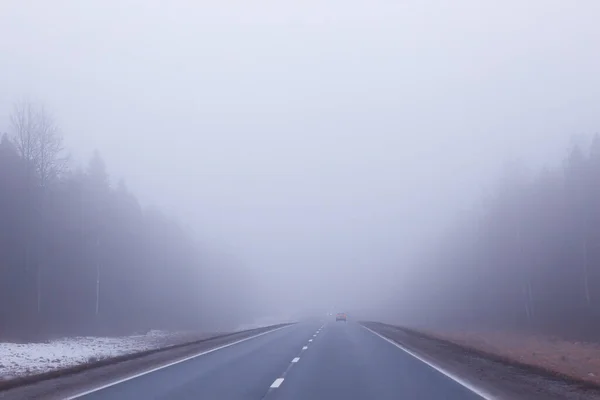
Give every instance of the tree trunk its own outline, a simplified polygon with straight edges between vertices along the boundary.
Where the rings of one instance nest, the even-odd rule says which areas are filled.
[[[535,315],[535,309],[533,303],[533,296],[532,292],[531,281],[528,281],[527,283],[528,297],[530,309],[531,318],[533,319]]]
[[[527,285],[523,287],[524,302],[524,306],[527,319],[527,322],[530,323],[532,319],[532,311],[530,305],[529,297],[528,292]]]
[[[100,240],[101,239],[97,238],[97,245],[96,266],[96,292],[95,313],[95,314],[97,318],[99,312],[100,288],[100,248],[99,250],[100,244]]]
[[[41,296],[42,298],[41,289],[42,284],[41,281],[41,266],[39,263],[37,267],[36,279],[37,305],[37,310],[38,318],[40,317],[41,311]]]
[[[591,304],[591,300],[589,284],[589,280],[588,261],[587,241],[584,236],[583,242],[583,246],[582,250],[584,283],[584,289],[586,302],[589,307]]]

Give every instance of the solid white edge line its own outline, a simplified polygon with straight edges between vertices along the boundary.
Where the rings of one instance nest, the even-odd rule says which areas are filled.
[[[295,357],[291,362],[293,363],[297,363],[298,362],[300,358],[299,357]]]
[[[284,378],[279,378],[275,380],[270,387],[271,388],[277,388],[281,385],[284,380]]]
[[[305,346],[301,349],[303,350],[307,350],[308,348],[308,346]]]
[[[396,342],[382,335],[363,325],[360,325],[364,328],[375,335],[395,346],[420,361],[424,363],[438,372],[454,381],[464,387],[481,397],[485,400],[497,400],[495,397],[481,389],[474,386],[470,383],[466,381],[454,374],[445,370],[429,361],[423,358],[412,351],[403,346]]]
[[[72,396],[64,398],[64,400],[73,400],[110,387],[151,373],[201,356],[207,354],[232,346],[251,339],[295,325],[293,324],[288,325],[264,332],[217,347],[208,350],[158,367],[123,378],[101,386],[82,392]]]

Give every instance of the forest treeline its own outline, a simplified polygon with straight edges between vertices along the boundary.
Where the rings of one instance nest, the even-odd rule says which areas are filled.
[[[496,329],[527,330],[588,339],[597,338],[600,333],[600,137],[596,135],[588,146],[573,146],[561,166],[532,174],[516,163],[509,168],[491,195],[485,199],[482,209],[465,219],[440,240],[437,246],[430,247],[418,266],[420,281],[414,283],[414,291],[421,301],[413,303],[426,318],[458,327],[476,326]]]
[[[81,334],[119,334],[152,329],[219,329],[230,328],[241,321],[250,303],[244,298],[243,272],[204,254],[189,230],[157,210],[144,209],[122,181],[115,185],[111,183],[101,156],[96,151],[86,167],[74,167],[67,156],[58,125],[42,106],[22,102],[15,105],[10,114],[10,123],[0,141],[0,337],[25,340],[54,335]]]

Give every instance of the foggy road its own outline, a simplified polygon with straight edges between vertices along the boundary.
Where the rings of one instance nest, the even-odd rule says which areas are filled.
[[[324,399],[482,399],[477,394],[400,349],[357,323],[315,322],[296,324],[233,344],[194,358],[130,379],[123,380],[106,387],[89,391],[71,398],[90,400],[103,399],[225,399],[232,400],[265,399],[274,400],[309,399],[313,400]]]

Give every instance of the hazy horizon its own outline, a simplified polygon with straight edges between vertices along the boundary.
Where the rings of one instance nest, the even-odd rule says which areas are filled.
[[[76,165],[84,165],[96,148],[103,157],[114,182],[121,177],[145,205],[154,205],[191,227],[208,252],[223,252],[253,273],[266,299],[277,296],[279,309],[302,309],[326,305],[345,307],[377,305],[396,289],[404,274],[413,274],[408,262],[463,212],[477,205],[485,192],[492,188],[506,162],[518,159],[535,172],[545,166],[560,166],[573,137],[600,132],[600,94],[598,41],[600,30],[595,17],[600,3],[589,0],[567,5],[562,1],[454,2],[452,7],[440,2],[343,1],[276,3],[157,1],[48,2],[8,0],[0,8],[0,85],[0,131],[9,131],[8,115],[14,102],[24,98],[43,103],[54,114]]]

